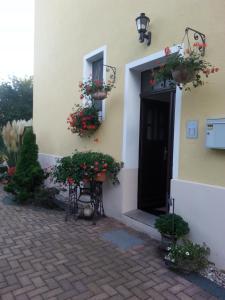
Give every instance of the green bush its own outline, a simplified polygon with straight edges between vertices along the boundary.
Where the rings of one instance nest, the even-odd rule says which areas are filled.
[[[41,185],[44,179],[44,173],[38,161],[38,147],[36,143],[36,138],[34,134],[31,129],[25,132],[23,142],[16,167],[16,171],[13,177],[11,183],[5,189],[12,192],[16,195],[17,200],[20,202],[25,202],[34,195],[35,189]]]
[[[170,267],[186,273],[199,271],[207,267],[209,263],[207,259],[207,257],[210,253],[210,249],[204,245],[202,246],[198,244],[195,244],[188,240],[183,240],[183,244],[179,245],[175,244],[171,246],[169,254],[165,257],[165,259],[169,264]]]
[[[55,188],[45,188],[41,187],[35,192],[32,203],[33,205],[42,207],[50,209],[53,209],[58,208],[58,207],[55,202],[55,196],[60,192]]]
[[[123,165],[121,162],[117,162],[114,158],[109,155],[98,152],[90,152],[92,151],[84,152],[80,152],[76,151],[72,156],[63,157],[63,158],[59,160],[57,165],[53,170],[53,177],[57,180],[55,181],[66,183],[68,178],[72,178],[75,182],[79,183],[85,179],[92,180],[96,177],[97,174],[101,172],[105,172],[108,178],[112,180],[113,184],[119,183],[118,174]]]
[[[187,222],[185,222],[181,216],[174,214],[167,214],[165,215],[161,215],[155,222],[155,226],[161,234],[164,234],[173,235],[177,238],[179,238],[185,235],[189,232],[189,227]]]

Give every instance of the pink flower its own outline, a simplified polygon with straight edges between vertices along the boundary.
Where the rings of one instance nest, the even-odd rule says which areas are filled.
[[[167,56],[171,54],[171,51],[169,47],[166,47],[164,50],[165,55]]]

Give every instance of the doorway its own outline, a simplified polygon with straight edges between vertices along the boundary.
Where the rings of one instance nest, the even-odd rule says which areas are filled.
[[[170,181],[172,177],[173,145],[174,118],[175,96],[175,90],[163,90],[158,92],[148,93],[142,93],[141,96],[140,125],[139,150],[138,194],[138,209],[157,215],[168,212],[168,200],[170,193]]]

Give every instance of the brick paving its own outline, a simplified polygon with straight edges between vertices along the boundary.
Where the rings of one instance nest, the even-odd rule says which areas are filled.
[[[63,212],[26,207],[5,205],[0,200],[0,296],[2,300],[10,300],[14,299],[23,300],[31,299],[36,300],[46,300],[83,299],[100,300],[109,299],[113,300],[127,299],[131,300],[144,299],[154,299],[185,300],[194,299],[199,300],[216,299],[191,283],[169,271],[160,258],[157,249],[158,243],[147,236],[137,232],[110,218],[101,219],[95,226],[88,222],[80,220],[76,222],[72,219],[65,223]],[[117,248],[109,242],[102,240],[101,233],[114,229],[124,229],[145,241],[144,246],[124,251]],[[0,186],[0,198],[5,194]]]

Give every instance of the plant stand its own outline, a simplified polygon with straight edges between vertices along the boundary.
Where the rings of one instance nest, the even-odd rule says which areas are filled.
[[[85,218],[81,213],[80,215],[79,206],[80,205],[88,204],[92,207],[93,211],[93,212],[92,216],[88,218],[86,216],[86,219],[92,219],[92,223],[95,225],[98,217],[105,217],[104,209],[103,204],[102,182],[95,181],[91,181],[87,184],[89,185],[81,184],[70,184],[69,187],[69,196],[68,201],[66,205],[66,210],[65,221],[67,221],[70,215],[73,215],[76,221],[79,218]],[[90,200],[84,200],[83,201],[82,196],[88,196]]]

